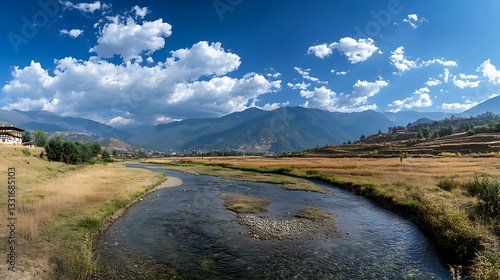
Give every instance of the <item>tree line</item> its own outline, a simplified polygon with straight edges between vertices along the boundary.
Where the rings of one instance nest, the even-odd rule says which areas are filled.
[[[92,163],[96,161],[101,154],[101,161],[108,162],[112,161],[110,154],[101,148],[100,144],[96,142],[93,143],[87,142],[72,141],[62,138],[58,133],[48,141],[47,133],[41,130],[34,131],[34,144],[39,147],[44,147],[46,156],[49,161],[54,161],[63,162],[67,164],[75,164]],[[32,141],[31,133],[27,130],[23,135],[23,142],[28,142]],[[43,158],[43,151],[42,156]]]

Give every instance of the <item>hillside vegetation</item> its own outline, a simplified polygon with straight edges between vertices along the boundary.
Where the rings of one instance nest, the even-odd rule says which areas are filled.
[[[343,145],[330,145],[305,151],[302,155],[322,157],[398,157],[402,155],[416,157],[443,156],[496,156],[500,150],[500,116],[488,113],[472,118],[447,118],[441,121],[429,121],[421,120],[404,127],[389,127],[389,133],[379,133],[367,136],[361,135],[358,141],[344,143]]]

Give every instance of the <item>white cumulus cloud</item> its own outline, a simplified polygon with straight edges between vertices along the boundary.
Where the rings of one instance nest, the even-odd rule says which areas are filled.
[[[403,22],[408,23],[411,27],[415,29],[417,28],[419,23],[425,22],[428,21],[424,18],[418,18],[420,17],[416,14],[411,14],[407,15],[407,18],[403,19]]]
[[[98,10],[111,8],[109,4],[101,3],[100,1],[96,1],[92,3],[82,3],[74,4],[70,1],[64,1],[60,3],[67,9],[75,9],[81,12],[86,13],[93,13]]]
[[[124,61],[128,61],[135,59],[142,61],[141,54],[144,53],[148,55],[164,47],[165,43],[165,38],[172,34],[172,26],[161,19],[153,21],[145,21],[141,23],[137,23],[132,17],[114,17],[108,19],[111,20],[99,28],[99,36],[97,40],[97,45],[90,49],[90,52],[95,52],[100,58],[110,58],[118,54]]]
[[[416,68],[418,67],[416,62],[411,60],[407,59],[404,54],[404,47],[400,45],[395,51],[391,51],[391,55],[390,60],[391,58],[391,63],[399,70],[399,74],[401,74],[411,69]]]
[[[457,79],[455,75],[453,78],[453,81],[454,85],[461,89],[468,88],[475,88],[479,86],[480,85],[480,81],[474,81]]]
[[[307,90],[306,89],[312,84],[308,83],[303,82],[294,84],[291,83],[287,83],[287,86],[293,89]]]
[[[310,73],[311,69],[303,69],[299,67],[294,67],[294,68],[304,79],[309,80],[313,82],[326,84],[329,82],[325,81],[321,81],[317,78],[310,75]]]
[[[424,84],[430,87],[440,85],[442,82],[440,80],[432,78],[428,78],[430,79]]]
[[[433,60],[424,61],[422,62],[422,66],[429,66],[433,64],[438,64],[447,67],[454,67],[458,66],[458,63],[454,61],[449,60],[437,59],[431,59]]]
[[[394,109],[388,110],[391,112],[398,112],[404,109],[423,108],[432,106],[432,101],[429,95],[430,91],[426,86],[414,92],[411,96],[406,98],[402,100],[395,100],[388,106]]]
[[[326,43],[323,43],[323,44],[312,46],[308,49],[308,53],[311,54],[313,54],[318,57],[322,59],[331,55],[333,51]]]
[[[462,112],[467,110],[479,104],[479,102],[473,102],[469,100],[466,100],[465,103],[443,103],[440,107],[444,110],[456,112]]]
[[[471,74],[469,75],[468,75],[461,73],[460,72],[459,77],[462,79],[477,79],[480,77],[476,75]]]
[[[491,62],[489,58],[488,60],[484,61],[477,69],[477,71],[482,73],[482,76],[487,79],[490,83],[496,84],[500,84],[500,71],[496,69],[496,68]]]
[[[342,93],[338,94],[332,90],[323,86],[318,88],[316,87],[312,90],[304,89],[299,92],[301,96],[307,99],[304,105],[306,107],[318,108],[330,111],[345,112],[357,112],[376,109],[378,105],[369,103],[369,98],[379,93],[381,89],[389,85],[387,81],[382,80],[378,80],[374,82],[364,81],[358,80],[353,86],[353,92],[349,94]]]
[[[67,35],[73,38],[77,38],[78,37],[84,33],[84,30],[76,29],[66,30],[68,29],[62,29],[61,31],[60,29],[60,34]]]
[[[313,54],[319,58],[323,58],[327,57],[331,55],[335,49],[346,56],[351,63],[355,64],[366,60],[373,55],[373,53],[379,50],[375,45],[373,39],[370,38],[366,39],[361,38],[357,40],[350,37],[344,37],[339,40],[339,42],[335,42],[328,45],[325,43],[319,45],[311,46],[308,50],[308,54]]]
[[[136,18],[143,18],[149,13],[149,9],[146,7],[142,7],[142,8],[136,5],[136,6],[133,7],[133,11],[135,12]]]
[[[392,64],[399,72],[394,74],[402,75],[405,72],[412,69],[417,68],[426,67],[434,64],[438,64],[447,67],[454,67],[458,66],[458,63],[452,60],[436,59],[429,60],[419,63],[419,59],[413,60],[408,59],[405,55],[404,47],[400,45],[395,51],[391,51],[391,55],[390,59]]]

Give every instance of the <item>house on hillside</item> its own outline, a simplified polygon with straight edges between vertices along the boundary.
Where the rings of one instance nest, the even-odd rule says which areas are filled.
[[[23,142],[22,145],[26,147],[35,148],[36,146],[36,145],[34,141],[31,141],[27,142]]]
[[[22,134],[25,130],[21,128],[17,127],[13,125],[8,126],[2,125],[0,128],[0,144],[23,145],[22,144]]]

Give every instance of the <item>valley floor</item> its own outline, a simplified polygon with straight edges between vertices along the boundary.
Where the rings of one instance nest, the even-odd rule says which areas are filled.
[[[490,182],[494,186],[500,186],[496,180],[500,178],[500,157],[438,157],[416,158],[337,158],[303,157],[201,157],[199,158],[173,158],[149,159],[148,162],[166,164],[176,169],[187,170],[193,169],[200,173],[224,175],[228,169],[251,172],[255,174],[270,173],[291,175],[306,178],[318,179],[350,189],[359,194],[372,198],[382,206],[401,213],[411,219],[434,241],[443,254],[456,257],[448,260],[450,264],[471,264],[469,272],[477,279],[484,279],[485,275],[496,277],[500,277],[500,265],[498,261],[499,235],[500,223],[498,219],[484,216],[479,207],[486,203],[470,192],[473,182]]]

